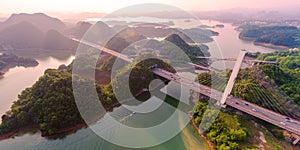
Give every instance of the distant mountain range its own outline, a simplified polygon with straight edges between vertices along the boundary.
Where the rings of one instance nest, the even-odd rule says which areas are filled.
[[[77,38],[82,38],[83,36],[86,32],[92,25],[91,23],[87,22],[79,21],[81,22],[78,22],[75,26],[71,28],[66,30],[65,33],[69,35],[71,35]]]
[[[57,50],[75,50],[77,47],[77,42],[73,41],[66,37],[62,34],[66,28],[66,25],[61,21],[59,19],[53,18],[41,13],[33,14],[27,14],[21,13],[23,14],[15,14],[11,15],[8,19],[0,24],[0,50],[19,50],[34,49]]]
[[[25,13],[22,13],[18,14],[13,14],[5,21],[0,23],[0,30],[2,30],[8,27],[13,25],[18,24],[25,21],[31,23],[35,26],[39,28],[41,31],[46,32],[51,29],[56,30],[62,32],[66,27],[66,25],[60,20],[59,19],[48,16],[42,13],[29,14]]]
[[[78,39],[84,38],[86,40],[107,46],[114,49],[119,50],[126,47],[132,43],[139,40],[147,38],[139,34],[138,34],[136,30],[132,28],[127,28],[117,34],[115,30],[103,22],[99,21],[94,24],[86,22],[78,22],[75,26],[67,28],[65,24],[61,21],[59,19],[53,18],[41,13],[31,14],[14,14],[9,17],[6,21],[0,23],[0,51],[6,50],[25,50],[29,49],[52,50],[63,50],[68,51],[77,49],[78,43],[70,39],[69,37],[74,37]]]
[[[111,39],[111,38],[116,32],[110,27],[106,24],[100,21],[97,22],[92,26],[91,27],[86,33],[86,37],[85,35],[84,39],[89,41],[92,42],[96,42],[104,45],[105,43],[102,42],[106,42]]]
[[[106,23],[99,21],[94,24],[86,22],[79,22],[72,27],[68,27],[60,20],[41,13],[30,14],[23,13],[19,14],[13,14],[8,19],[3,22],[0,22],[0,51],[19,50],[55,50],[74,51],[77,49],[78,43],[70,39],[70,37],[74,37],[78,39],[84,38],[85,40],[103,45],[112,49],[119,51],[125,48],[134,42],[148,38],[164,38],[172,34],[178,34],[185,42],[192,43],[204,43],[212,41],[211,35],[212,36],[218,35],[218,33],[205,29],[196,28],[183,30],[171,28],[166,25],[160,28],[146,24],[143,24],[139,26],[132,26],[128,27],[127,25],[118,28],[110,27]]]

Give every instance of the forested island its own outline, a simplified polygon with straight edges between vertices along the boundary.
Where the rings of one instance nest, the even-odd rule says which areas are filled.
[[[2,122],[0,126],[0,139],[7,138],[14,136],[14,134],[25,128],[28,128],[40,130],[43,136],[50,136],[70,131],[69,129],[76,130],[77,128],[86,126],[86,122],[81,117],[76,104],[73,93],[74,91],[72,85],[72,64],[68,66],[63,65],[58,68],[60,69],[49,69],[45,71],[44,75],[40,77],[38,81],[31,87],[26,89],[18,96],[18,100],[15,101],[11,107],[11,110],[7,111],[5,115],[2,116]],[[145,88],[147,89],[149,84],[155,77],[149,68],[151,65],[156,64],[160,67],[173,72],[175,71],[168,65],[162,61],[157,59],[151,59],[137,64],[134,66],[129,65],[122,69],[117,77],[122,77],[122,74],[128,71],[128,69],[133,69],[129,77],[131,81],[130,89],[134,95],[141,94]],[[96,84],[95,84],[99,100],[107,111],[108,111],[120,105],[114,96],[112,89],[111,83],[103,85],[97,84],[98,79],[96,76]],[[82,85],[86,85],[94,82],[88,77],[74,75],[76,82]],[[98,63],[96,73],[106,70],[111,67],[111,64],[103,65],[102,63]],[[101,112],[101,114],[94,114],[86,121],[93,122],[103,116],[105,112]],[[88,68],[81,68],[84,70],[90,70],[89,66],[84,66]],[[87,112],[92,111],[93,108],[86,108]],[[79,57],[82,59],[90,59],[87,57]],[[110,57],[106,59],[115,60]],[[112,78],[112,82],[116,81]],[[133,84],[138,82],[140,84]]]
[[[274,111],[291,117],[296,119],[300,118],[299,110],[300,106],[300,99],[299,95],[300,87],[300,50],[289,50],[263,54],[250,54],[260,60],[276,61],[280,64],[257,64],[253,67],[242,69],[239,74],[231,94],[235,96]],[[204,133],[209,140],[213,143],[216,149],[254,149],[258,147],[257,143],[259,143],[255,137],[255,136],[260,137],[259,132],[262,132],[266,138],[267,142],[266,148],[275,149],[282,149],[287,146],[283,141],[285,138],[282,130],[260,120],[241,113],[231,108],[227,108],[226,111],[221,111],[213,125]],[[208,107],[207,97],[202,95],[193,113],[193,116],[196,124],[200,124],[203,116],[204,112]],[[199,74],[196,80],[205,85],[212,86],[212,76],[222,79],[225,76],[229,76],[231,71],[228,70],[222,73],[203,73]],[[278,99],[278,97],[285,99],[283,101],[279,101],[272,103],[265,101],[261,101],[267,97]],[[213,86],[219,90],[223,90],[226,86],[221,83]],[[275,84],[279,87],[279,91],[274,88],[270,91],[270,86],[274,87]],[[262,124],[262,127],[258,127],[254,121]],[[254,91],[260,91],[257,93],[263,93],[266,95],[258,94]],[[281,95],[280,89],[286,94]],[[268,129],[264,128],[268,125]]]
[[[14,102],[10,109],[6,114],[2,116],[2,122],[0,126],[0,134],[4,136],[7,134],[17,132],[18,130],[28,126],[38,129],[42,132],[42,135],[52,135],[57,133],[66,128],[69,128],[79,124],[85,124],[81,117],[76,105],[73,94],[72,83],[72,74],[66,70],[62,70],[50,69],[45,71],[45,74],[31,87],[26,89],[18,96],[18,100]],[[109,85],[105,86],[101,86],[96,83],[96,87],[99,97],[99,99],[103,105],[109,109],[108,106],[109,106],[116,102],[113,97],[111,89]],[[77,80],[82,84],[86,84],[89,83],[89,79],[81,78]]]
[[[63,65],[58,68],[60,69],[52,69],[46,70],[43,76],[31,87],[26,89],[18,96],[18,100],[14,102],[10,109],[6,114],[2,116],[2,123],[0,126],[0,134],[3,135],[17,131],[22,128],[27,126],[31,126],[41,131],[43,135],[53,135],[67,128],[84,123],[77,109],[73,94],[72,83],[72,64],[67,66]],[[104,56],[102,61],[98,61],[96,68],[96,86],[100,101],[108,110],[118,105],[112,91],[111,83],[116,81],[116,78],[122,78],[131,68],[132,70],[129,76],[131,93],[136,96],[148,90],[150,82],[157,77],[152,72],[149,68],[151,65],[155,64],[159,67],[174,73],[174,69],[164,61],[157,59],[148,59],[139,63],[140,58],[156,57],[151,53],[145,53],[135,59],[134,65],[130,64],[121,68],[115,78],[108,83],[102,81],[102,76],[98,75],[104,72],[110,73],[114,62],[116,58],[112,56]],[[172,34],[165,39],[174,44],[180,48],[191,57],[200,56],[204,55],[198,47],[189,45],[176,34]],[[81,71],[86,72],[92,70],[91,66],[85,63],[90,59],[97,59],[93,57],[93,49],[87,54],[81,55],[75,58],[80,62],[79,67]],[[89,77],[79,77],[77,81],[84,85],[92,81]],[[172,56],[181,57],[173,53],[171,56],[172,50],[170,47],[166,47],[162,50],[165,54],[169,54],[172,60]],[[113,49],[117,51],[121,51],[129,44],[126,42]],[[207,51],[207,46],[203,48]],[[96,114],[100,116],[102,114]]]
[[[5,70],[12,68],[16,66],[20,66],[27,67],[37,66],[38,64],[38,62],[36,60],[28,58],[20,57],[16,55],[12,54],[8,54],[4,53],[5,54],[0,55],[0,77],[4,75]]]
[[[197,56],[210,56],[210,53],[208,52],[209,48],[208,46],[204,44],[198,45],[191,45],[187,43],[177,34],[172,34],[165,38],[165,40],[170,42],[174,44],[180,48],[190,59],[190,60],[195,63],[204,61],[202,59],[198,59]],[[179,54],[174,54],[174,50],[168,45],[166,45],[159,51],[163,54],[170,56],[177,57],[175,56]],[[175,59],[183,59],[177,56],[178,57]]]
[[[300,31],[297,27],[291,26],[263,26],[249,25],[245,25],[238,28],[243,30],[242,31],[239,36],[241,38],[239,39],[255,41],[254,42],[254,44],[260,45],[268,47],[279,48],[283,49],[290,48],[298,48],[300,45]]]

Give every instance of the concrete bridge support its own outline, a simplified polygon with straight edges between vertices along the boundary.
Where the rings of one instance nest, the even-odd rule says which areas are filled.
[[[235,80],[238,74],[244,58],[246,54],[246,50],[241,50],[241,51],[238,56],[237,60],[233,69],[230,77],[228,82],[221,99],[217,104],[223,106],[221,107],[226,107],[225,102],[226,104],[226,100],[228,96],[228,94],[229,96],[231,92],[235,82]]]

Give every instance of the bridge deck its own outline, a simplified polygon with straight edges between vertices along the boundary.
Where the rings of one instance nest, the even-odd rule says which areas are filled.
[[[289,121],[286,120],[287,116],[282,115],[254,104],[248,102],[232,96],[228,96],[226,100],[226,104],[239,110],[249,114],[266,121],[287,130],[294,133],[298,135],[300,135],[300,122],[296,120],[290,119],[289,120]],[[197,92],[205,95],[217,100],[220,100],[222,96],[222,92],[212,89],[211,88],[190,80],[186,78],[179,77],[179,76],[170,72],[157,68],[152,70],[154,71],[152,72],[160,76],[178,83],[188,87],[193,90]],[[73,40],[90,46],[104,51],[105,52],[120,58],[131,63],[133,60],[127,56],[114,51],[92,43],[80,40],[73,38]],[[210,68],[206,68],[206,69],[211,70]]]
[[[103,51],[107,53],[122,59],[128,62],[132,62],[133,60],[133,59],[128,57],[128,56],[115,51],[104,47],[90,42],[80,40],[73,38],[71,39],[77,42],[80,42],[81,43],[92,47]]]
[[[287,121],[288,117],[256,105],[240,99],[231,95],[229,96],[228,96],[226,100],[226,104],[239,110],[256,117],[287,130],[296,134],[300,135],[300,122],[296,120],[290,119]],[[221,99],[223,93],[220,91],[211,88],[190,80],[186,78],[184,78],[170,72],[158,68],[154,68],[156,69],[153,69],[153,73],[167,79],[178,83],[182,85],[186,86],[192,90],[205,95],[214,99],[219,100]]]
[[[196,58],[204,59],[208,59],[214,61],[237,61],[237,59],[235,58],[219,58],[207,57],[199,56]],[[257,60],[253,60],[249,59],[248,61],[247,59],[245,60],[244,58],[243,62],[252,62],[263,63],[274,64],[278,64],[278,62],[274,61],[267,61]]]

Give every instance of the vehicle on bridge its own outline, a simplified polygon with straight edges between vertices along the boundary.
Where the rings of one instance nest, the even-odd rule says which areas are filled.
[[[148,68],[152,70],[153,69],[157,68],[159,66],[156,64],[154,64],[148,67]]]

